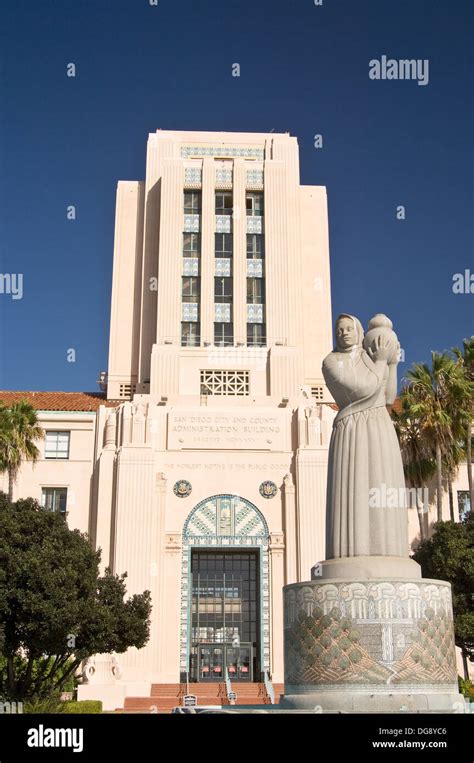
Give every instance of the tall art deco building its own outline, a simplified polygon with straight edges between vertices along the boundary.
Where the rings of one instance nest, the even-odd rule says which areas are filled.
[[[265,675],[277,683],[283,681],[283,633],[282,586],[307,578],[313,564],[324,557],[324,522],[328,440],[334,411],[321,375],[321,362],[332,346],[327,205],[325,187],[300,185],[298,143],[288,134],[159,131],[149,136],[145,181],[119,181],[117,193],[109,358],[105,396],[76,393],[1,393],[6,403],[26,396],[37,409],[47,436],[37,465],[24,465],[16,487],[17,495],[34,495],[48,508],[66,512],[68,525],[88,532],[95,546],[102,548],[102,565],[127,574],[128,592],[152,591],[153,608],[150,640],[145,648],[114,657],[95,656],[87,673],[91,683],[80,687],[80,697],[104,698],[105,707],[120,707],[126,696],[150,696],[150,685],[223,681],[226,674],[235,682],[261,682]]]
[[[146,181],[120,181],[117,194],[112,304],[107,394],[108,399],[133,398],[113,408],[101,409],[97,434],[99,449],[95,480],[96,498],[90,524],[92,538],[116,571],[128,570],[130,591],[151,590],[154,605],[151,638],[147,647],[120,657],[122,681],[176,682],[188,673],[191,680],[222,679],[226,667],[235,679],[260,681],[265,670],[278,682],[283,676],[282,585],[307,578],[311,566],[324,556],[324,514],[328,435],[333,414],[321,374],[321,361],[331,349],[331,317],[326,188],[300,185],[297,139],[287,134],[158,131],[148,137]]]

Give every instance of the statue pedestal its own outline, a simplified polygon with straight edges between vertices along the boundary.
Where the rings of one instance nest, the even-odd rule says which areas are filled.
[[[412,560],[393,557],[355,557],[324,562],[312,569],[323,573],[318,578],[307,582],[289,585],[284,588],[285,692],[279,707],[321,712],[375,713],[392,712],[464,712],[464,700],[458,692],[450,583],[420,578],[420,567]]]

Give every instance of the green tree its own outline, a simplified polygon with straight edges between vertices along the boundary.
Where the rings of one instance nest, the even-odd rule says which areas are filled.
[[[33,407],[26,401],[21,401],[8,408],[0,404],[0,471],[8,471],[8,497],[11,502],[13,498],[13,487],[20,467],[23,460],[36,461],[40,454],[35,442],[44,438],[44,430],[39,426],[36,413]]]
[[[459,422],[468,418],[468,404],[474,388],[466,378],[461,362],[453,359],[446,354],[431,352],[432,360],[431,369],[427,364],[417,363],[407,372],[410,409],[410,415],[421,423],[420,436],[425,440],[424,449],[433,451],[435,455],[437,486],[437,520],[442,521],[443,472],[446,475],[446,466],[443,470],[443,458],[452,452],[459,430]]]
[[[465,678],[469,678],[466,660],[474,661],[474,611],[472,605],[474,594],[474,521],[472,513],[461,523],[451,522],[437,522],[434,526],[434,532],[431,538],[422,542],[416,551],[413,558],[421,565],[423,577],[446,580],[452,584],[455,636],[456,645],[461,648],[464,666]]]
[[[0,696],[20,700],[44,698],[61,690],[83,660],[96,653],[124,652],[128,647],[142,648],[148,640],[151,608],[150,592],[135,594],[126,600],[125,574],[118,576],[107,570],[103,576],[99,576],[100,551],[94,551],[85,535],[76,530],[70,530],[60,515],[42,509],[34,499],[20,500],[13,504],[0,492],[0,568],[3,573],[0,579],[0,622],[3,627],[2,659],[0,666]]]
[[[456,347],[452,349],[455,356],[462,364],[466,379],[471,386],[470,395],[468,398],[466,407],[468,414],[465,422],[466,463],[468,478],[469,493],[471,512],[474,508],[474,498],[472,468],[472,445],[473,433],[472,424],[474,417],[474,394],[473,390],[474,380],[474,336],[470,336],[472,338],[463,340],[463,346],[462,350]]]
[[[427,489],[430,481],[436,470],[436,465],[432,449],[422,435],[423,421],[420,417],[415,415],[412,409],[413,400],[409,390],[405,387],[399,397],[399,409],[392,407],[391,414],[399,441],[406,481],[409,487],[416,489],[416,506],[419,524],[421,541],[425,538],[426,531],[424,519],[425,504],[420,499],[418,489]]]

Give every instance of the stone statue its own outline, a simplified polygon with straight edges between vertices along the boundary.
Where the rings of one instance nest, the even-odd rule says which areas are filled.
[[[343,313],[336,321],[336,348],[323,360],[323,377],[339,408],[333,427],[328,460],[326,559],[314,565],[311,579],[284,586],[285,693],[280,701],[280,708],[339,713],[459,712],[464,703],[458,691],[456,659],[450,584],[444,581],[421,579],[421,567],[409,557],[405,481],[397,437],[386,406],[395,399],[399,345],[390,320],[380,313],[371,319],[366,337],[358,318]]]
[[[326,559],[359,556],[390,556],[409,557],[404,475],[398,440],[386,406],[394,401],[397,389],[396,369],[399,355],[399,345],[390,320],[385,315],[377,315],[369,322],[369,331],[365,339],[362,325],[358,319],[348,314],[341,314],[336,321],[336,349],[325,358],[322,370],[327,385],[339,408],[334,424],[329,451],[327,498],[327,514]]]

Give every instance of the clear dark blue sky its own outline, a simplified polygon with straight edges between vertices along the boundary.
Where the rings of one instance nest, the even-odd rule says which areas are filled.
[[[349,311],[366,321],[377,310],[391,315],[407,357],[402,372],[414,361],[427,359],[431,350],[448,348],[474,332],[474,294],[452,294],[452,276],[469,268],[473,274],[473,67],[472,0],[326,0],[318,7],[313,0],[161,0],[155,8],[145,0],[3,0],[0,22],[0,150],[1,224],[0,273],[23,273],[23,299],[0,293],[0,388],[94,390],[99,369],[106,370],[116,181],[144,178],[147,134],[158,129],[261,131],[289,131],[299,140],[302,183],[328,186],[333,312]],[[429,84],[423,87],[412,81],[373,81],[368,78],[369,60],[384,55],[394,58],[430,59]],[[77,221],[66,221],[66,206],[76,204]],[[65,76],[68,62],[77,64],[76,79]],[[313,148],[313,135],[323,134],[324,149]],[[396,220],[396,205],[406,206],[406,220]],[[240,79],[230,76],[233,62],[241,65]],[[65,361],[68,347],[76,350],[76,363]]]

